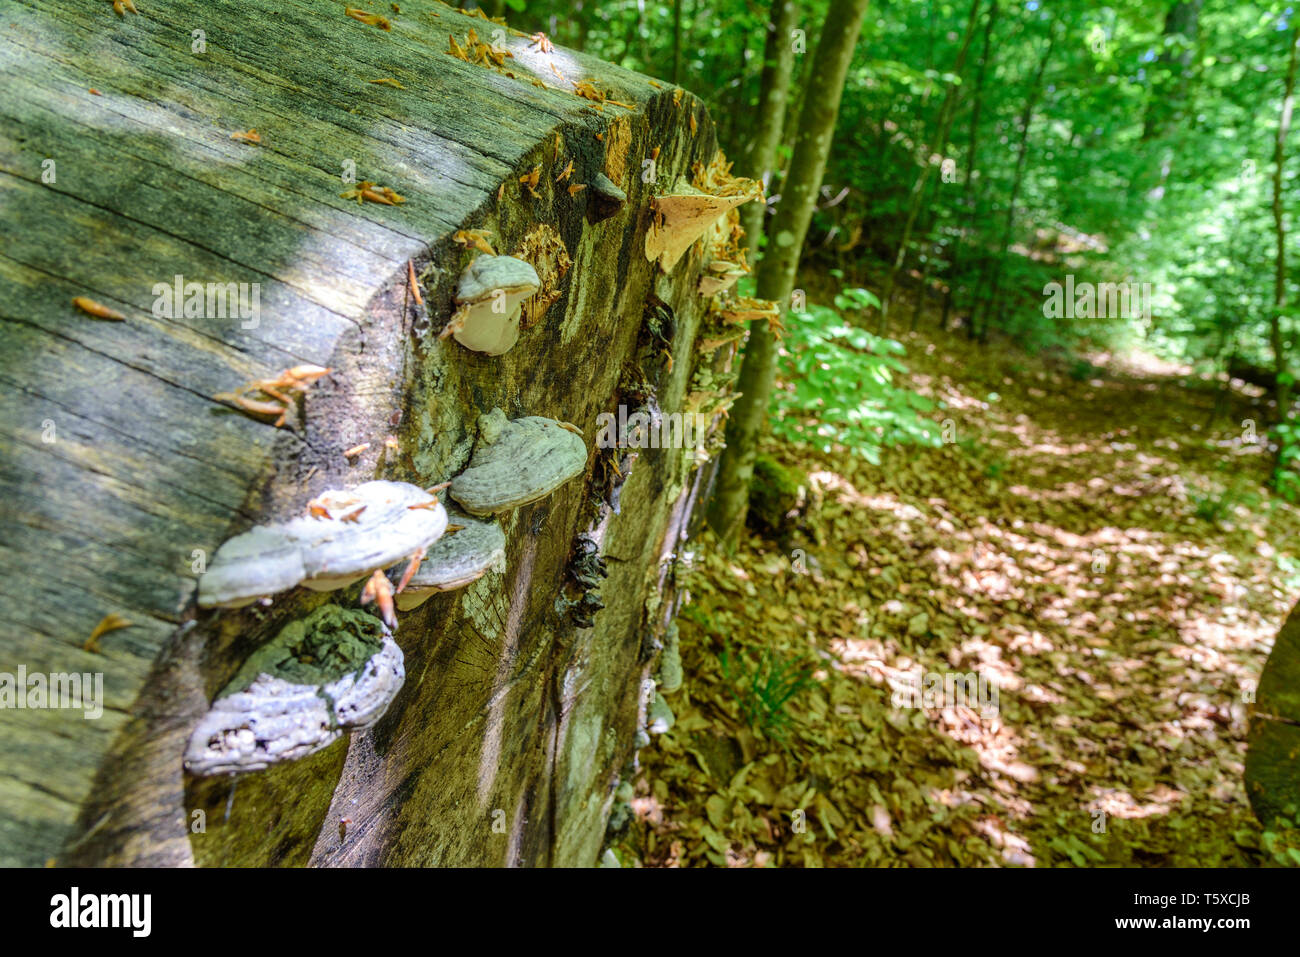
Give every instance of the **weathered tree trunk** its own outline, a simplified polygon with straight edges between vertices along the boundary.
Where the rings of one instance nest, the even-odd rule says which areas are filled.
[[[103,716],[47,709],[0,710],[0,864],[593,864],[618,779],[633,754],[652,648],[673,607],[670,569],[694,499],[693,450],[645,449],[620,487],[608,453],[596,448],[597,417],[650,388],[665,412],[679,410],[697,358],[699,252],[663,275],[644,253],[652,197],[716,153],[712,125],[695,98],[570,50],[543,51],[504,27],[427,0],[404,0],[387,30],[306,0],[149,3],[118,17],[109,3],[22,0],[7,7],[0,110],[0,173],[6,213],[0,224],[0,449],[1,668],[37,673],[103,673]],[[313,495],[380,477],[431,486],[460,473],[472,452],[477,416],[494,408],[576,423],[590,452],[585,472],[544,499],[502,515],[507,568],[398,616],[407,680],[379,724],[298,761],[228,779],[187,775],[181,757],[195,723],[252,650],[325,601],[355,606],[360,585],[323,595],[298,588],[240,610],[196,610],[195,579],[221,543],[254,524],[300,514]],[[438,337],[473,249],[452,239],[462,229],[484,229],[497,252],[572,265],[542,280],[556,300],[497,358]],[[303,362],[330,367],[279,428],[209,398]],[[182,281],[256,284],[260,316],[159,311],[158,292]],[[578,586],[567,570],[581,534],[596,542],[608,569],[593,627],[579,627],[567,610]],[[351,170],[406,197],[399,206],[340,198]],[[449,56],[450,37],[475,56],[470,31],[512,54],[499,68]],[[100,321],[71,305],[83,295],[125,315],[124,321]],[[109,613],[132,622],[84,648],[93,628]],[[673,310],[671,329],[643,322],[649,299]],[[602,173],[627,194],[625,204],[594,187]],[[657,152],[658,182],[642,182],[642,158]],[[581,81],[629,107],[575,95]],[[421,274],[425,307],[415,304],[408,269]],[[230,137],[255,127],[261,145]]]
[[[1272,189],[1272,210],[1275,229],[1276,252],[1274,286],[1274,307],[1270,316],[1270,342],[1274,359],[1275,384],[1273,389],[1279,420],[1286,423],[1288,416],[1290,390],[1287,375],[1288,363],[1282,330],[1282,315],[1286,305],[1286,235],[1284,215],[1283,180],[1283,169],[1285,158],[1285,142],[1291,122],[1294,102],[1293,95],[1297,70],[1297,54],[1300,50],[1300,28],[1296,28],[1291,35],[1290,54],[1275,144]]]
[[[791,162],[769,236],[770,243],[758,270],[757,297],[779,303],[782,311],[786,310],[833,138],[843,88],[867,6],[867,0],[831,0],[816,53],[817,68],[810,75]],[[776,364],[775,338],[766,320],[753,320],[736,389],[741,393],[730,412],[726,432],[726,448],[719,466],[714,496],[709,509],[709,523],[726,544],[734,541],[746,512],[758,437],[765,424]]]
[[[1261,676],[1251,717],[1245,775],[1247,796],[1258,819],[1268,827],[1278,815],[1288,818],[1294,827],[1300,817],[1300,725],[1300,604],[1297,604],[1279,632]]]

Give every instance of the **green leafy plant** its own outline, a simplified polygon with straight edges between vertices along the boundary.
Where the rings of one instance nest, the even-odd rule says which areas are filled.
[[[1272,480],[1273,489],[1286,501],[1293,502],[1300,500],[1300,418],[1294,417],[1276,426],[1274,430],[1279,449],[1275,464]]]
[[[833,301],[836,309],[843,313],[854,311],[864,313],[869,309],[880,305],[879,299],[866,289],[859,287],[843,288],[840,293],[836,294]]]
[[[1296,807],[1290,804],[1286,810],[1291,816],[1276,816],[1264,831],[1261,838],[1262,849],[1270,856],[1275,865],[1285,867],[1300,867],[1300,829],[1295,822]]]
[[[773,395],[772,427],[775,437],[828,451],[836,443],[879,465],[881,449],[887,445],[910,443],[934,446],[941,444],[937,426],[921,414],[934,410],[934,402],[897,384],[894,377],[907,372],[899,357],[906,353],[900,342],[875,335],[847,321],[841,311],[811,303],[806,311],[789,314],[780,375],[785,385]],[[835,297],[840,310],[860,310],[879,303],[866,289],[850,288]]]
[[[1188,496],[1194,507],[1194,515],[1203,521],[1213,523],[1228,518],[1237,506],[1242,505],[1253,507],[1259,504],[1261,498],[1256,494],[1244,490],[1240,481],[1227,487],[1205,493],[1191,492]]]
[[[782,744],[787,740],[791,719],[786,709],[789,702],[813,683],[811,663],[802,656],[783,655],[768,648],[763,648],[754,662],[742,653],[734,653],[730,642],[724,640],[724,649],[719,658],[721,672],[731,695],[738,705],[742,717],[750,726]]]
[[[1275,557],[1275,563],[1282,578],[1282,586],[1289,591],[1295,591],[1300,590],[1300,560],[1279,552]]]

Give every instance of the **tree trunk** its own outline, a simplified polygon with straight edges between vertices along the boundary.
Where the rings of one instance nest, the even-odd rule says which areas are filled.
[[[766,39],[759,100],[757,106],[758,129],[753,138],[744,173],[748,177],[762,180],[769,185],[776,162],[777,150],[784,125],[794,60],[791,33],[797,21],[798,7],[794,0],[773,0]],[[745,243],[752,260],[758,249],[758,242],[763,229],[765,209],[761,203],[752,203],[742,208],[741,218],[745,233]]]
[[[923,256],[921,264],[921,272],[917,295],[914,302],[908,331],[915,332],[928,295],[928,288],[931,278],[931,270],[934,261],[940,252],[940,247],[935,237],[929,235],[927,230],[926,250]]]
[[[672,66],[672,82],[676,84],[680,83],[682,78],[682,20],[684,0],[673,0]]]
[[[1274,158],[1272,209],[1275,228],[1276,252],[1274,287],[1274,306],[1270,318],[1270,341],[1273,353],[1276,382],[1274,390],[1279,420],[1285,422],[1288,416],[1290,390],[1287,377],[1288,365],[1282,330],[1282,317],[1286,302],[1286,266],[1285,259],[1286,237],[1284,217],[1283,174],[1285,140],[1289,130],[1294,104],[1293,97],[1297,68],[1297,54],[1300,49],[1300,26],[1292,31],[1289,62],[1275,145]]]
[[[992,0],[984,29],[983,46],[978,65],[974,90],[965,176],[959,210],[970,217],[969,227],[976,230],[978,223],[978,213],[974,203],[974,179],[978,166],[979,123],[982,107],[985,76],[991,57],[991,36],[998,14],[998,0]],[[965,243],[967,224],[962,224],[953,243],[953,250],[947,270],[948,282],[945,292],[940,322],[940,329],[947,329],[953,302],[955,288],[960,278],[961,254]]]
[[[815,57],[816,68],[810,75],[792,158],[769,234],[769,245],[758,270],[757,297],[778,303],[786,310],[834,133],[844,84],[867,7],[867,0],[831,0]],[[766,320],[752,321],[737,388],[741,394],[732,407],[727,422],[726,443],[709,512],[709,522],[725,544],[734,543],[745,515],[759,435],[765,423],[776,363],[776,344]]]
[[[0,393],[3,658],[29,673],[101,673],[103,717],[86,721],[81,710],[6,710],[0,717],[0,864],[592,865],[599,855],[617,781],[634,755],[652,649],[676,606],[670,572],[697,490],[693,450],[645,449],[622,485],[597,445],[598,413],[616,412],[632,369],[665,411],[680,409],[697,357],[699,255],[662,276],[644,253],[655,185],[641,182],[642,159],[657,150],[660,185],[714,158],[714,130],[698,100],[571,50],[553,59],[511,31],[500,42],[514,54],[499,71],[448,56],[449,37],[490,39],[494,26],[429,0],[405,0],[384,31],[304,0],[251,0],[222,7],[221,34],[192,52],[190,26],[212,20],[209,2],[176,0],[118,18],[109,4],[54,0],[10,7],[0,115],[0,161],[8,213],[0,223]],[[233,777],[193,778],[181,758],[195,724],[252,651],[325,601],[355,606],[360,585],[322,595],[299,587],[239,610],[196,610],[195,580],[219,545],[253,525],[297,515],[320,492],[382,477],[430,487],[458,475],[472,453],[477,416],[494,408],[576,423],[589,452],[584,472],[545,498],[501,515],[506,567],[397,616],[407,679],[378,724],[300,760]],[[534,261],[553,300],[505,355],[491,357],[438,337],[472,250],[452,237],[468,228],[487,230],[494,249]],[[209,398],[303,362],[330,367],[280,427]],[[183,281],[257,284],[261,312],[202,316],[159,310],[159,291]],[[580,597],[571,561],[581,536],[596,544],[608,571],[590,628],[568,610]],[[351,163],[356,175],[403,194],[400,206],[341,198]],[[570,81],[588,80],[630,109],[578,97],[548,69],[554,61]],[[102,322],[72,307],[84,295],[126,316]],[[675,314],[671,330],[645,323],[647,304],[661,300]],[[132,623],[86,645],[93,628],[110,613]],[[621,207],[593,187],[602,172],[627,194]],[[424,309],[415,304],[407,263],[423,277]],[[255,127],[260,146],[230,137]]]
[[[1175,0],[1166,13],[1162,36],[1163,49],[1152,72],[1152,88],[1144,118],[1142,144],[1170,139],[1179,126],[1188,97],[1199,17],[1202,0]],[[1155,158],[1156,167],[1142,169],[1133,181],[1153,203],[1159,200],[1170,177],[1176,153],[1175,143],[1167,142],[1157,150],[1147,149],[1147,153]]]
[[[1055,23],[1049,26],[1048,43],[1037,67],[1020,119],[1021,131],[1017,154],[1017,161],[1007,208],[1002,238],[999,247],[999,257],[993,265],[988,298],[985,304],[984,317],[977,334],[982,342],[986,339],[990,312],[996,308],[1003,263],[1010,250],[1015,208],[1023,178],[1027,157],[1027,143],[1033,115],[1033,110],[1041,93],[1044,74],[1054,48],[1056,36]],[[978,308],[978,301],[971,312]]]
[[[881,298],[879,332],[884,333],[887,328],[889,307],[897,280],[905,261],[912,234],[932,168],[931,155],[936,149],[940,155],[946,153],[957,92],[957,82],[948,85],[938,118],[936,136],[932,146],[926,147],[921,158],[921,166],[910,194],[908,210],[896,257],[887,276]],[[968,49],[973,36],[981,0],[972,0],[967,22],[952,73],[959,78],[964,68]]]
[[[1152,94],[1144,118],[1142,142],[1146,142],[1167,135],[1175,124],[1187,96],[1194,49],[1202,0],[1175,0],[1166,13],[1162,34],[1165,43],[1157,61],[1160,69],[1154,72]],[[1183,39],[1182,48],[1176,51],[1167,41],[1175,37]]]

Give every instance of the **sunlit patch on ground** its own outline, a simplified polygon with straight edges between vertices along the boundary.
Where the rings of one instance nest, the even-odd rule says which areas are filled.
[[[729,559],[705,539],[681,625],[686,687],[668,698],[678,723],[640,753],[636,823],[615,843],[629,859],[666,866],[1243,865],[1258,863],[1259,833],[1241,787],[1249,693],[1295,594],[1280,584],[1278,543],[1300,541],[1300,511],[1272,500],[1262,488],[1265,457],[1240,455],[1239,421],[1250,410],[1231,408],[1209,425],[1212,394],[1182,388],[1182,368],[1142,358],[1082,383],[1021,357],[945,339],[934,348],[913,338],[906,361],[923,391],[947,404],[933,416],[953,420],[957,441],[937,449],[891,449],[878,469],[850,456],[771,449],[808,472],[812,493],[803,573],[773,543],[752,537]],[[814,678],[782,707],[783,725],[757,731],[740,707],[754,676],[735,662],[803,661]],[[893,698],[917,669],[929,673],[979,673],[999,692],[996,710],[962,706],[895,708]],[[1207,511],[1202,502],[1241,482],[1257,497]]]

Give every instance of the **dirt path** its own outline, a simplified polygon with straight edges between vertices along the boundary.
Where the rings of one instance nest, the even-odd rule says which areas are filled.
[[[1241,782],[1248,701],[1275,632],[1300,590],[1300,510],[1275,503],[1263,490],[1265,454],[1241,441],[1243,419],[1259,416],[1244,397],[1207,429],[1212,397],[1162,369],[1073,370],[1078,379],[1010,350],[907,339],[913,387],[943,402],[949,445],[887,451],[883,466],[791,448],[769,450],[810,473],[813,497],[807,523],[815,538],[792,555],[754,536],[729,561],[703,541],[681,630],[686,682],[669,700],[677,723],[646,749],[619,852],[650,864],[967,865],[1249,865],[1263,860]],[[895,707],[891,699],[915,669],[939,682],[972,672],[989,680],[974,708],[949,706],[953,698],[920,700],[935,707]],[[780,693],[760,690],[797,659],[815,662],[812,680],[779,709],[767,735],[752,729]]]

